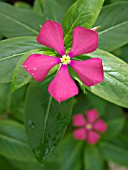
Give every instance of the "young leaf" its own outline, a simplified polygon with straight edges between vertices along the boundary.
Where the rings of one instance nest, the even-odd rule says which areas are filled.
[[[4,3],[0,2],[0,31],[1,35],[2,35],[8,38],[20,36],[36,36],[38,33],[40,29],[40,25],[42,25],[44,21],[44,18],[30,10],[19,8],[14,7],[6,3]]]
[[[98,84],[95,86],[87,87],[91,92],[111,102],[121,106],[124,107],[128,108],[128,75],[128,64],[111,54],[101,50],[96,50],[95,52],[88,54],[89,57],[94,58],[101,58],[103,62],[104,74],[104,80],[103,82]],[[84,59],[84,55],[82,58]]]
[[[0,121],[0,154],[5,157],[18,160],[27,161],[35,161],[32,153],[28,146],[26,137],[25,132],[23,125],[20,124],[13,121],[5,120],[4,121]]]
[[[85,149],[84,156],[84,166],[86,170],[103,170],[103,168],[104,162],[102,157],[97,147],[92,145],[87,145]]]
[[[95,24],[95,26],[99,25],[101,26],[99,30],[99,48],[108,51],[112,51],[128,43],[128,17],[127,13],[128,7],[128,2],[120,2],[120,3],[109,5],[104,7],[101,12],[97,21]]]
[[[66,14],[64,18],[63,25],[64,32],[65,38],[65,42],[66,46],[69,46],[71,42],[72,38],[72,33],[73,29],[77,26],[81,26],[83,27],[90,28],[92,27],[94,23],[97,18],[103,4],[104,0],[77,0],[69,9]]]
[[[34,81],[30,84],[28,91],[26,102],[26,121],[25,119],[26,125],[26,129],[29,142],[32,149],[35,155],[35,156],[39,162],[43,162],[49,154],[50,154],[64,134],[65,131],[69,122],[70,116],[72,110],[73,104],[73,99],[71,99],[65,102],[59,103],[54,100],[49,94],[47,89],[49,84],[53,77],[49,77],[40,83],[38,83]]]
[[[13,71],[17,63],[21,56],[22,56],[27,52],[33,49],[41,48],[44,47],[36,42],[36,37],[30,36],[24,36],[26,37],[21,37],[13,38],[5,40],[2,40],[0,43],[0,83],[5,83],[10,82],[10,81],[12,77]]]
[[[36,50],[32,50],[24,54],[23,56],[19,61],[14,71],[11,84],[11,93],[15,92],[14,91],[28,83],[29,83],[29,82],[32,78],[26,71],[23,67],[22,65],[24,61],[28,58],[29,55],[34,53],[38,53],[38,49]]]

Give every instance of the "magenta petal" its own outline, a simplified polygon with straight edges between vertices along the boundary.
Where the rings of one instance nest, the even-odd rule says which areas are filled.
[[[94,123],[99,116],[97,111],[94,109],[90,110],[89,109],[86,113],[86,116],[89,123]]]
[[[103,81],[104,79],[104,74],[103,70],[102,61],[100,58],[94,58],[90,59],[82,61],[78,61],[72,60],[70,63],[71,66],[78,75],[82,81],[86,86],[92,86],[97,84]]]
[[[87,137],[87,142],[91,144],[93,144],[98,143],[96,142],[100,139],[100,135],[93,131],[89,131]]]
[[[62,27],[59,23],[49,20],[47,20],[43,25],[38,36],[37,37],[37,41],[42,44],[48,47],[52,48],[58,52],[61,56],[65,55],[65,52],[63,38],[63,32]]]
[[[66,65],[62,65],[60,69],[55,77],[50,84],[48,88],[48,90],[51,95],[52,96],[59,102],[61,102],[76,95],[77,93],[78,95],[78,89],[75,83],[72,79],[68,71],[68,66]]]
[[[86,129],[85,128],[82,128],[74,130],[73,134],[75,139],[80,140],[84,140],[86,137]]]
[[[76,126],[85,126],[86,124],[86,122],[84,116],[81,114],[77,114],[73,116],[73,125]]]
[[[60,63],[60,58],[48,56],[40,54],[34,54],[30,55],[22,65],[27,72],[37,81],[39,82],[44,79],[51,68],[55,66],[55,65]]]
[[[73,34],[73,44],[71,49],[68,55],[71,57],[78,56],[76,55],[84,54],[92,52],[96,50],[98,46],[98,33],[92,30],[89,30],[89,29],[78,26],[74,29]]]
[[[93,129],[101,133],[104,133],[107,129],[107,125],[105,121],[101,119],[100,119],[93,125]]]

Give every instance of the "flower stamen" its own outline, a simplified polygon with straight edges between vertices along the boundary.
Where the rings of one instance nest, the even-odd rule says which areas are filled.
[[[89,130],[93,129],[92,128],[92,125],[89,123],[86,124],[86,129]]]
[[[71,61],[69,56],[68,55],[64,55],[63,57],[62,55],[61,62],[61,63],[66,65],[70,63],[70,61]]]

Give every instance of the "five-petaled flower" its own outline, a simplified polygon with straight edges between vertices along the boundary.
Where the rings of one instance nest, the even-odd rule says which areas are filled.
[[[73,116],[73,125],[78,128],[74,130],[74,138],[78,140],[86,140],[88,143],[93,144],[97,143],[97,142],[100,138],[100,133],[104,133],[107,129],[107,125],[105,121],[100,118],[99,117],[98,112],[94,109],[90,110],[88,110],[85,114],[87,119],[85,119],[84,115],[80,114],[77,114]]]
[[[73,57],[83,54],[86,54],[92,52],[96,50],[98,46],[98,33],[95,31],[91,30],[78,26],[74,29],[73,34],[73,40],[72,47],[67,55],[64,47],[63,34],[62,26],[59,23],[51,21],[52,20],[47,20],[43,25],[38,36],[37,37],[37,41],[41,44],[50,48],[54,49],[60,56],[61,57],[49,56],[42,54],[31,54],[23,64],[23,66],[28,73],[38,82],[42,81],[46,76],[52,67],[53,67],[58,64],[60,64],[60,68],[54,79],[53,79],[48,88],[49,93],[59,102],[66,100],[71,97],[72,97],[77,94],[78,94],[78,89],[75,83],[72,79],[68,71],[68,66],[72,67],[72,68],[77,74],[85,85],[88,86],[92,86],[97,84],[103,81],[104,77],[102,62],[103,61],[99,58],[94,58],[82,61],[74,60],[73,61]]]

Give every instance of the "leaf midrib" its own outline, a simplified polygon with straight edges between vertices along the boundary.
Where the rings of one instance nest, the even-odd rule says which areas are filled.
[[[69,35],[71,31],[71,30],[75,24],[76,22],[79,18],[85,11],[84,12],[83,10],[84,9],[84,5],[83,4],[82,10],[83,12],[81,12],[77,17],[77,19],[76,17],[73,23],[72,23],[67,34],[65,35],[64,40],[65,42],[65,40]],[[88,15],[90,15],[89,13]],[[78,3],[78,2],[77,1],[77,3]],[[85,4],[85,3],[84,2],[84,4]]]
[[[109,148],[110,150],[111,148],[114,149],[115,152],[115,149],[119,151],[123,151],[123,153],[127,153],[128,155],[128,151],[127,151],[123,148],[119,146],[113,144],[109,142],[105,142],[107,141],[104,142],[100,145],[102,145],[102,148],[104,148],[104,146]]]
[[[21,22],[18,21],[13,18],[11,18],[11,17],[6,15],[2,13],[0,14],[2,15],[6,18],[10,20],[23,27],[36,34],[38,34],[38,32],[30,27],[26,25]]]
[[[128,23],[128,21],[124,21],[126,22],[123,22],[119,24],[113,26],[100,32],[99,33],[100,36],[103,32],[104,33],[108,31],[112,31],[111,30],[116,28],[126,23]]]
[[[64,166],[65,170],[67,166],[68,168],[69,163],[70,163],[74,156],[79,150],[81,146],[81,143],[77,142],[79,143],[76,143],[72,151],[69,156],[68,155],[66,162],[65,160],[66,164],[64,164]]]
[[[126,86],[124,87],[128,89],[128,86],[124,84],[114,77],[110,75],[105,72],[104,72],[106,75],[117,81],[118,81],[121,85]]]
[[[11,59],[21,55],[24,55],[27,51],[23,53],[20,53],[16,54],[6,57],[5,57],[1,59],[0,58],[0,62],[7,59]]]
[[[28,147],[27,143],[26,143],[23,141],[21,141],[11,137],[3,135],[4,134],[0,134],[0,138],[3,139],[4,139],[10,142],[10,141],[14,143],[15,143]]]
[[[52,96],[49,97],[49,102],[47,107],[46,114],[44,122],[44,127],[42,135],[43,135],[42,138],[42,146],[44,143],[45,135],[47,123],[48,121],[49,112],[51,105],[52,100]]]

